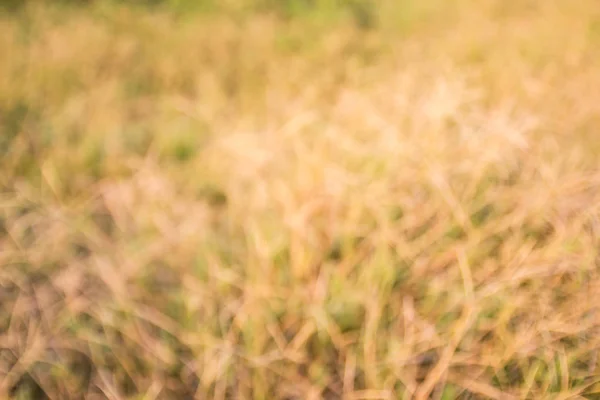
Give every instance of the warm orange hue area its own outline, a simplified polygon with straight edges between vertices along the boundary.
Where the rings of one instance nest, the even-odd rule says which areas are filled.
[[[596,1],[428,1],[382,2],[378,23],[368,29],[343,17],[325,23],[316,17],[285,20],[271,13],[192,13],[183,17],[165,10],[110,6],[100,2],[81,8],[33,5],[0,17],[0,395],[21,398],[133,398],[346,399],[439,398],[581,398],[599,392],[600,298],[600,7]]]

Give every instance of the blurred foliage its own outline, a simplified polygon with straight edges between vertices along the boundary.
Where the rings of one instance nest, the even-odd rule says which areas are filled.
[[[212,398],[504,398],[549,398],[553,393],[586,395],[597,390],[600,292],[600,180],[597,132],[599,98],[598,3],[594,1],[533,0],[524,2],[447,0],[222,0],[204,1],[31,0],[2,2],[0,35],[0,398]]]
[[[189,13],[208,12],[227,12],[238,15],[245,15],[259,13],[271,13],[283,19],[310,19],[328,22],[332,22],[339,19],[350,18],[358,27],[366,29],[374,28],[378,23],[379,13],[375,0],[251,0],[229,1],[205,0],[53,0],[54,5],[59,5],[69,7],[100,7],[123,6],[142,7],[149,10],[159,10],[184,15]],[[17,12],[33,5],[45,4],[49,0],[2,0],[0,4],[0,9],[11,12]]]

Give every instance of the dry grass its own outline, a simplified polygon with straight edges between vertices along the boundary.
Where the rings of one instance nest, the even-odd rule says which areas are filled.
[[[379,24],[368,28],[344,18],[325,23],[315,18],[284,20],[269,14],[191,14],[182,19],[166,11],[98,4],[79,9],[34,5],[0,18],[0,395],[24,399],[112,398],[153,399],[217,398],[261,399],[592,398],[600,389],[600,314],[600,142],[597,138],[600,118],[600,6],[591,0],[445,2],[404,3],[404,13],[385,9]]]

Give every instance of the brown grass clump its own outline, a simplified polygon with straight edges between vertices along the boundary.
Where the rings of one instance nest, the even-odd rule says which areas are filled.
[[[600,269],[599,68],[600,8],[596,1],[452,2],[427,1],[373,9],[338,18],[294,17],[233,7],[231,11],[195,12],[183,16],[161,7],[146,9],[97,1],[81,7],[33,3],[0,17],[0,259],[0,397],[27,399],[184,399],[188,398],[245,399],[440,399],[595,398],[600,391]]]

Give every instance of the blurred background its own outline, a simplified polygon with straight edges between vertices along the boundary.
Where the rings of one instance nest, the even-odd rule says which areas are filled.
[[[23,399],[445,399],[594,398],[599,394],[600,242],[600,3],[592,0],[480,0],[212,0],[82,1],[4,0],[0,2],[0,397]]]

